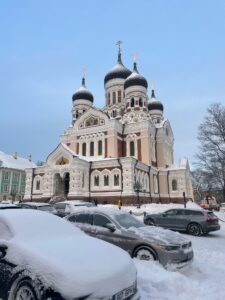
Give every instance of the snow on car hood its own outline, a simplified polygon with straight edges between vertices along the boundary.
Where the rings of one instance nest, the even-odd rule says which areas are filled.
[[[12,232],[12,235],[6,235],[0,241],[8,246],[7,253],[5,259],[18,266],[16,269],[24,269],[30,272],[33,276],[38,276],[45,285],[52,288],[60,293],[66,299],[70,299],[90,295],[91,299],[97,299],[101,297],[108,297],[133,284],[136,278],[136,269],[132,260],[126,252],[115,246],[97,239],[88,236],[82,232],[67,221],[52,215],[41,212],[20,209],[19,212],[12,212],[0,213],[0,221],[8,225],[3,230]],[[40,227],[38,232],[35,222],[39,224]],[[43,233],[43,239],[40,233],[43,228]],[[17,229],[14,225],[18,224]]]
[[[186,238],[183,237],[180,233],[158,227],[152,226],[144,226],[139,228],[133,227],[129,227],[128,231],[132,232],[145,239],[151,240],[160,244],[171,245],[178,245],[183,244],[189,242]]]
[[[51,287],[59,292],[67,299],[71,299],[75,297],[81,297],[87,295],[92,295],[91,299],[96,299],[99,297],[111,296],[121,290],[133,284],[136,276],[136,270],[132,261],[126,252],[107,243],[84,235],[77,240],[72,237],[68,237],[65,239],[51,240],[48,242],[27,244],[16,241],[9,242],[9,247],[6,259],[24,268],[34,274],[41,274],[41,279],[46,285]]]

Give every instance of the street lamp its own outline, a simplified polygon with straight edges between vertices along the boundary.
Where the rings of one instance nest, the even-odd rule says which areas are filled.
[[[137,196],[137,208],[140,208],[139,194],[142,190],[142,186],[140,182],[139,181],[135,181],[135,182],[133,187],[135,192],[136,192]]]

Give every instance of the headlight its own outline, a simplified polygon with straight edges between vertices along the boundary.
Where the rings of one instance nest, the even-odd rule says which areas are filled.
[[[167,251],[173,251],[181,249],[180,248],[180,246],[175,245],[177,246],[173,245],[160,245],[161,248]]]

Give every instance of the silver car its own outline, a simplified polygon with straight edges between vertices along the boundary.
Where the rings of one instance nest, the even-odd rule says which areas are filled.
[[[143,260],[157,260],[166,268],[171,268],[175,269],[184,267],[192,261],[193,257],[193,251],[191,242],[178,233],[156,227],[150,227],[143,224],[143,223],[127,213],[119,210],[107,208],[84,208],[66,217],[67,220],[73,223],[86,233],[91,236],[104,240],[120,247],[128,252],[133,257]]]

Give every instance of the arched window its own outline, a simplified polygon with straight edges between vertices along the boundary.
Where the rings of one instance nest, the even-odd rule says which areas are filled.
[[[77,119],[79,115],[78,111],[76,111],[76,119]]]
[[[116,109],[115,111],[114,109],[112,114],[114,118],[118,115],[117,114]]]
[[[178,187],[177,180],[173,179],[172,182],[172,191],[177,191]]]
[[[142,98],[139,98],[139,106],[142,107],[143,107],[143,102]]]
[[[131,107],[134,107],[134,98],[131,98]]]
[[[40,190],[40,180],[37,180],[36,183],[36,190]]]
[[[104,175],[104,186],[108,186],[109,184],[109,176],[108,175]]]
[[[108,91],[108,105],[110,105],[110,93]]]
[[[120,103],[122,99],[121,95],[122,97],[121,92],[119,89],[118,94],[118,102]]]
[[[117,103],[116,102],[116,94],[117,93],[113,92],[113,104]]]
[[[99,186],[99,176],[98,175],[94,177],[94,186]]]
[[[102,140],[98,141],[98,155],[102,155],[102,141],[100,141]]]
[[[85,176],[83,172],[82,177],[82,188],[84,188],[85,184]]]
[[[86,143],[83,143],[82,146],[82,156],[86,156]]]
[[[135,156],[135,148],[134,141],[130,141],[130,156]]]
[[[93,140],[90,144],[90,156],[94,156],[94,143]]]
[[[114,176],[114,186],[119,186],[119,176],[120,175],[116,174]]]

